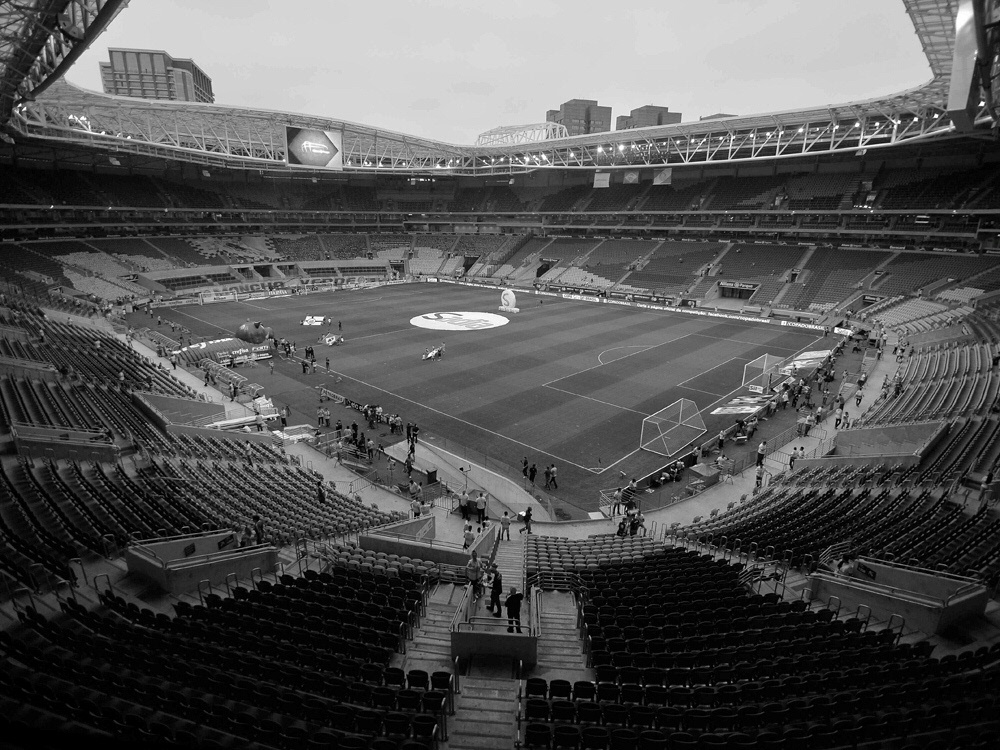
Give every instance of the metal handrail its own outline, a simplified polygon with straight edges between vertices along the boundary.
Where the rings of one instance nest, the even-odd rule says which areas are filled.
[[[460,679],[460,656],[455,656],[453,660],[454,668],[453,679],[454,677],[454,690],[455,694],[461,694]]]
[[[896,595],[901,595],[914,602],[932,606],[947,604],[945,600],[932,597],[918,592],[868,581],[855,577],[845,577],[823,572],[818,572],[813,574],[817,578],[850,586],[855,589],[876,593]]]
[[[538,588],[532,590],[530,619],[529,622],[529,635],[536,637],[541,637],[541,625],[540,621],[542,604],[542,590]]]
[[[203,584],[208,584],[207,588],[210,596],[214,593],[214,590],[210,579],[203,579],[198,582],[197,588],[200,601],[203,606],[206,606],[205,598],[203,594]]]
[[[64,601],[60,591],[63,586],[67,588],[75,603],[79,603],[76,594],[76,589],[69,581],[60,578],[55,580],[55,581],[52,589],[58,603]]]
[[[469,601],[472,595],[472,586],[467,584],[454,614],[449,628],[451,632],[457,632],[462,619],[468,611]]]
[[[108,587],[107,591],[114,593],[114,589],[109,574],[99,574],[93,578],[93,585],[96,593],[100,594],[101,593],[98,587],[98,583],[101,578],[104,578],[107,582]]]
[[[905,618],[897,613],[892,613],[886,625],[886,630],[892,631],[894,619],[898,618],[899,624],[899,632],[896,637],[896,644],[902,636],[905,625]]]
[[[77,557],[71,558],[67,561],[67,566],[71,567],[74,563],[79,566],[83,578],[84,586],[88,585],[87,574],[81,558]]]
[[[37,612],[37,608],[32,591],[29,587],[20,587],[15,589],[12,593],[11,599],[12,605],[16,612],[21,613],[25,611],[23,607],[19,605],[17,598],[19,594],[26,593],[33,609]]]

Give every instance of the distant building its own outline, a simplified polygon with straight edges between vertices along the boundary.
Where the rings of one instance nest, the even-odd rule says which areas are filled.
[[[647,105],[631,110],[630,115],[619,115],[616,120],[616,130],[623,130],[679,123],[682,119],[682,113],[670,112],[669,108],[653,105]]]
[[[564,125],[571,136],[605,132],[611,131],[612,107],[600,106],[596,100],[589,100],[573,99],[561,105],[558,110],[549,110],[546,114],[546,121]]]
[[[190,59],[172,58],[167,52],[153,50],[109,48],[110,63],[100,62],[101,77],[104,92],[108,94],[148,99],[162,99],[213,103],[214,99],[211,78]]]
[[[734,114],[720,113],[716,113],[709,115],[703,116],[699,118],[700,121],[720,119],[732,117],[738,116]]]

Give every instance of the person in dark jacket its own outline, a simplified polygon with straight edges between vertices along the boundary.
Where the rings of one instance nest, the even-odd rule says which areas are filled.
[[[507,613],[509,626],[507,630],[510,633],[514,632],[515,628],[517,633],[522,633],[520,618],[520,610],[523,599],[523,595],[517,591],[516,587],[511,586],[509,595],[504,603]]]

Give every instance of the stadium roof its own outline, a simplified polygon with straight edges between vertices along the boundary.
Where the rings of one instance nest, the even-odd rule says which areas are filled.
[[[128,0],[13,0],[0,3],[0,126],[6,124],[17,101],[37,96],[53,81],[59,77],[92,42],[123,7],[127,5]]]
[[[286,126],[327,131],[339,147],[343,170],[351,174],[382,173],[502,176],[547,169],[603,171],[673,167],[710,163],[737,163],[837,153],[854,153],[906,143],[966,135],[947,108],[955,65],[956,18],[960,8],[984,0],[903,0],[929,63],[933,77],[923,85],[887,96],[805,110],[786,111],[571,137],[554,132],[539,140],[537,126],[529,133],[493,132],[474,146],[459,146],[326,117],[188,102],[166,102],[107,96],[60,82],[42,97],[16,105],[10,125],[20,136],[52,142],[86,144],[106,152],[131,153],[221,167],[286,172],[305,168],[287,166]],[[981,130],[992,123],[990,108],[977,89],[966,94],[972,103],[968,122]]]

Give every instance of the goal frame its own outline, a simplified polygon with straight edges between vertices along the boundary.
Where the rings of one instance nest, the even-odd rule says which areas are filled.
[[[648,416],[643,419],[640,436],[640,449],[670,458],[676,455],[707,432],[706,426],[696,403],[689,399],[679,399],[666,407]]]

